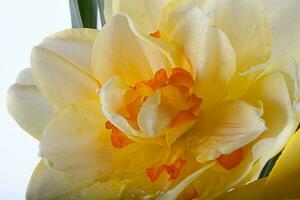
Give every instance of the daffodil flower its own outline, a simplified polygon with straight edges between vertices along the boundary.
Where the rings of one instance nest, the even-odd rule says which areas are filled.
[[[231,189],[255,181],[266,162],[283,149],[299,124],[299,94],[300,25],[299,2],[291,0],[286,1],[274,0],[221,0],[211,1],[187,0],[121,1],[107,1],[107,23],[102,30],[82,29],[72,29],[50,35],[32,50],[31,68],[20,73],[16,83],[8,92],[8,107],[11,114],[21,126],[40,142],[40,155],[42,159],[33,174],[27,190],[27,199],[157,199],[161,200],[184,199],[212,199]],[[274,174],[280,174],[285,165],[293,165],[282,157]],[[267,181],[271,185],[276,178],[272,175]],[[288,148],[283,155],[290,155]]]

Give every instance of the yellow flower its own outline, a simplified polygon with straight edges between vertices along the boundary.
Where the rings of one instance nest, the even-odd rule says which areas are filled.
[[[106,14],[110,18],[103,30],[81,29],[66,30],[49,36],[32,50],[31,68],[22,72],[8,94],[8,107],[11,114],[21,126],[40,142],[40,155],[42,159],[32,176],[27,193],[27,199],[183,199],[211,199],[233,188],[256,180],[265,163],[282,150],[299,123],[299,69],[300,53],[299,23],[299,12],[300,2],[273,0],[223,0],[209,1],[189,0],[121,1],[111,1]],[[273,172],[281,174],[281,168]]]

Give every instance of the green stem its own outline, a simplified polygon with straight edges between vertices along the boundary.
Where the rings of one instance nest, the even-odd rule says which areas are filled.
[[[268,161],[262,170],[259,176],[259,178],[263,178],[268,176],[273,168],[276,162],[281,154],[281,152],[274,157]]]
[[[97,28],[97,0],[69,0],[69,4],[70,8],[72,25],[73,28]]]

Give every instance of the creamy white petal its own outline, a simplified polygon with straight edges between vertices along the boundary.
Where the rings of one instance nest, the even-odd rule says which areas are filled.
[[[67,178],[71,180],[77,185],[87,185],[93,183],[98,178],[106,175],[109,173],[110,151],[111,147],[109,131],[105,127],[105,120],[100,111],[100,105],[98,102],[88,101],[74,104],[61,111],[54,116],[45,129],[43,137],[40,143],[40,155],[49,161],[50,165],[57,169],[61,170],[65,173]]]
[[[289,138],[295,131],[298,123],[292,111],[292,106],[288,86],[285,79],[283,74],[277,71],[263,76],[258,79],[246,93],[243,98],[249,101],[254,102],[258,100],[263,102],[264,108],[264,113],[263,118],[265,121],[268,129],[257,139],[252,151],[253,151],[253,156],[257,159],[259,159],[258,165],[251,174],[252,177],[247,177],[251,180],[257,179],[259,172],[267,161],[273,157],[283,149],[287,142]]]
[[[35,85],[32,79],[31,75],[31,71],[26,69],[22,71],[19,75],[17,79],[17,83],[13,84],[9,89],[6,97],[7,107],[10,114],[22,128],[35,138],[39,140],[41,137],[44,129],[51,117],[53,112],[53,108],[41,94]]]
[[[185,54],[192,65],[192,72],[194,75],[196,80],[194,89],[198,96],[202,97],[204,99],[203,106],[207,106],[219,102],[225,97],[228,85],[235,73],[236,63],[236,59],[234,50],[227,36],[218,28],[211,26],[213,22],[212,18],[207,16],[199,6],[191,5],[187,5],[178,8],[171,12],[164,26],[161,28],[163,36],[170,42],[174,42],[182,48]]]
[[[33,76],[37,86],[41,92],[47,99],[51,103],[54,108],[58,110],[63,108],[66,106],[76,102],[87,100],[97,100],[98,96],[96,92],[99,86],[98,82],[92,77],[86,73],[80,68],[74,65],[58,55],[48,50],[41,47],[34,47],[32,51],[31,60]]]
[[[265,12],[264,7],[262,2],[258,0],[242,0],[238,1],[232,0],[222,0],[217,2],[215,13],[216,13],[215,20],[215,24],[219,27],[225,32],[233,46],[235,50],[237,57],[237,63],[238,71],[241,72],[247,70],[249,67],[260,64],[268,60],[271,54],[271,50],[272,40],[270,28]]]
[[[64,177],[63,173],[55,169],[48,167],[42,160],[38,165],[35,169],[30,180],[29,184],[27,188],[26,197],[27,200],[47,200],[55,198],[72,190],[76,188],[68,182],[66,180]]]
[[[39,46],[49,50],[62,57],[71,63],[79,67],[87,72],[91,72],[91,55],[93,46],[96,38],[100,30],[94,29],[87,29],[83,28],[81,29],[70,29],[59,32],[52,34],[45,38]]]
[[[200,114],[200,118],[189,134],[190,150],[195,156],[196,154],[198,162],[204,162],[208,160],[214,160],[222,154],[228,154],[235,150],[240,148],[251,142],[259,136],[262,132],[266,130],[266,128],[263,118],[262,120],[263,109],[258,107],[258,108],[244,101],[226,101],[205,110]]]
[[[28,86],[34,86],[35,84],[34,79],[33,81],[32,73],[30,68],[26,68],[24,69],[19,73],[17,77],[16,82],[17,83],[21,85]]]
[[[157,134],[171,122],[173,116],[161,105],[161,92],[158,90],[144,102],[142,106],[138,115],[137,120],[140,130],[144,133],[150,136],[157,136]]]
[[[270,22],[272,33],[272,45],[273,43],[272,52],[272,58],[276,59],[280,57],[292,56],[296,59],[299,64],[300,60],[300,34],[299,36],[300,28],[300,15],[299,11],[300,3],[298,0],[287,0],[283,1],[279,0],[263,0],[265,5],[266,13]]]

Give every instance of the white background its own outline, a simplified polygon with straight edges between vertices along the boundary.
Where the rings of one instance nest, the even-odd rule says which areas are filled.
[[[32,172],[39,160],[38,155],[38,142],[20,128],[10,116],[7,112],[5,100],[6,92],[9,86],[14,83],[18,72],[22,69],[30,66],[30,54],[32,46],[36,45],[46,36],[51,33],[71,27],[68,0],[0,0],[0,200],[21,200],[25,199],[26,188]]]

